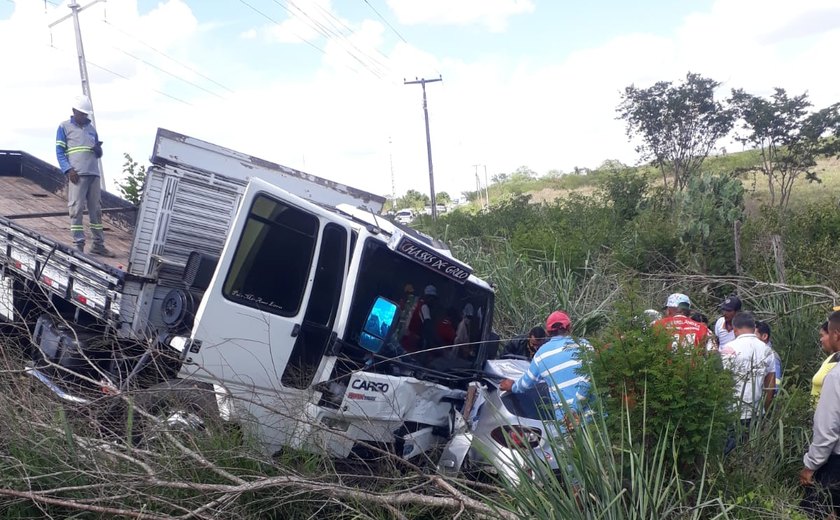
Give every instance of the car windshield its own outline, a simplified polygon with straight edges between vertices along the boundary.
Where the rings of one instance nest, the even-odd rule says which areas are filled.
[[[389,358],[443,372],[454,372],[458,370],[479,368],[482,355],[482,339],[486,337],[491,317],[492,291],[470,282],[459,284],[391,250],[382,241],[370,238],[364,245],[360,275],[355,291],[344,340],[351,345],[358,346],[362,327],[375,299],[382,297],[395,302],[399,308],[397,317],[387,336],[385,344],[377,354],[378,359]],[[370,354],[360,347],[347,349],[345,355],[360,360]]]

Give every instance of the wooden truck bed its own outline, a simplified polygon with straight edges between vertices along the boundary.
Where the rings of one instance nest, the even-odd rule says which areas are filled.
[[[54,192],[47,188],[61,188],[54,183],[43,186],[29,178],[12,174],[17,172],[0,171],[0,215],[23,228],[41,235],[53,241],[72,247],[72,242],[66,196],[66,189]],[[108,208],[106,201],[115,198],[108,193],[103,199],[103,208],[107,209],[103,217],[103,221],[106,247],[115,254],[115,258],[106,258],[85,253],[94,260],[122,270],[127,269],[133,236],[133,230],[128,227],[125,221],[126,212],[131,213],[131,208]],[[85,214],[85,228],[88,235],[86,246],[87,251],[93,245],[87,226],[88,220]],[[113,219],[114,213],[122,213],[122,221]]]

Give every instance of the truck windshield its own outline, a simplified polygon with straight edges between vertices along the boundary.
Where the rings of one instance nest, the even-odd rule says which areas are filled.
[[[381,241],[369,238],[364,245],[360,274],[356,287],[344,340],[351,345],[358,345],[359,337],[367,315],[377,297],[383,297],[397,303],[399,307],[398,317],[378,355],[441,372],[450,372],[481,367],[483,340],[487,335],[492,312],[492,291],[471,283],[460,284],[414,262],[389,248]],[[350,349],[345,355],[362,359],[366,354],[364,349]]]

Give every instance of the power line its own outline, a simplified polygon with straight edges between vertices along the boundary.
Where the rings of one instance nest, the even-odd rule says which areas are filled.
[[[225,99],[222,96],[179,75],[166,70],[145,59],[131,53],[112,44],[111,47],[116,50],[138,62],[143,64],[171,77],[221,99]],[[85,87],[87,74],[83,71],[82,75],[83,79],[83,90],[86,95],[91,96]],[[80,48],[80,54],[79,59],[86,63],[87,60]],[[179,101],[184,101],[167,94],[163,94]],[[88,7],[96,2],[92,2],[85,7]],[[77,33],[77,39],[80,37]],[[121,76],[127,79],[127,77]],[[100,66],[99,68],[104,68]]]
[[[362,0],[377,16],[381,20],[402,42],[410,45],[406,38],[404,38],[400,32],[368,1],[370,0]],[[435,67],[435,71],[439,76],[441,75],[439,70]]]
[[[376,9],[370,4],[368,0],[363,0],[368,6],[380,19],[388,27],[397,35],[397,37],[405,43],[408,44],[407,40],[382,16],[377,9]]]
[[[326,9],[316,2],[314,6],[331,20],[330,23],[340,31],[341,31],[336,24],[337,23],[344,27],[350,35],[353,33],[353,29],[342,20],[334,15],[330,10]],[[374,49],[378,55],[387,60],[383,65],[386,69],[390,69],[390,66],[386,63],[390,61],[390,58],[384,54],[378,49]],[[378,58],[370,57],[377,62],[379,62]]]
[[[106,20],[103,20],[104,23],[114,29],[126,36],[143,45],[149,49],[186,69],[208,81],[226,90],[231,93],[236,93],[232,89],[195,69],[189,65],[182,62],[142,40]]]
[[[111,46],[116,50],[135,60],[183,82],[203,91],[224,100],[224,97],[216,93],[184,78],[178,75],[168,71],[142,58],[136,56],[118,47]]]
[[[291,0],[287,1],[289,6],[285,5],[278,0],[272,0],[279,6],[286,10],[292,16],[300,18],[301,15],[311,22],[306,24],[323,37],[329,39],[335,36],[338,42],[346,41],[358,51],[366,55],[369,59],[373,59],[340,34],[334,31],[330,35],[330,29],[326,28],[323,24],[316,20],[305,11],[299,7]],[[358,56],[345,47],[344,49],[347,54],[375,76],[379,79],[383,79],[381,72],[375,70]],[[290,6],[297,10],[300,14],[300,16],[293,12]],[[382,67],[381,63],[379,66]]]
[[[260,10],[255,7],[244,0],[238,0],[243,4],[262,16],[266,19],[275,24],[279,26],[282,24],[276,20],[275,20]],[[299,39],[311,47],[326,55],[326,51],[313,43],[295,34]]]
[[[132,78],[91,61],[85,58],[86,63],[103,71],[125,80],[130,81],[134,81]],[[189,106],[193,106],[192,104],[184,100],[160,90],[148,86],[144,86],[144,88],[171,99]],[[61,52],[67,52],[62,49],[53,45],[48,45],[48,47]]]
[[[388,65],[382,62],[377,58],[369,54],[352,42],[347,36],[353,34],[353,29],[343,22],[327,9],[316,3],[312,4],[326,17],[327,21],[335,29],[331,32],[340,39],[345,41],[355,49],[370,60],[376,65],[387,72],[389,68]],[[293,0],[287,0],[289,4],[296,8],[308,18],[318,25],[324,27],[321,23],[311,17],[302,9],[295,4]],[[342,34],[339,24],[347,30],[347,35]],[[379,52],[387,60],[388,58]]]

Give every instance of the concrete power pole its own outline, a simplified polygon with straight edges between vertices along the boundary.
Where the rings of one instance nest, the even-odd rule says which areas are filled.
[[[414,81],[404,81],[404,85],[421,84],[423,95],[423,107],[425,123],[428,163],[431,198],[431,208],[433,221],[437,219],[436,195],[435,193],[433,167],[428,114],[426,91],[426,83],[430,83],[442,81],[442,77],[435,79],[429,79],[421,78]]]
[[[486,198],[487,206],[488,210],[490,206],[489,191],[489,184],[487,170],[487,166],[483,165],[484,169],[485,183],[485,192]]]
[[[489,185],[487,169],[487,165],[478,164],[474,164],[475,171],[475,175],[477,186],[477,193],[480,201],[482,197],[482,192],[479,174],[478,171],[478,167],[481,166],[484,168],[484,175],[485,179],[484,188],[484,192],[483,196],[484,200],[484,207],[488,209],[490,205],[489,192]]]
[[[93,103],[83,44],[79,20],[78,13],[97,3],[101,2],[106,0],[94,0],[84,6],[80,6],[76,0],[70,0],[68,6],[71,10],[71,14],[65,16],[48,25],[49,29],[72,17],[74,26],[78,60],[82,88],[82,92],[91,102],[93,108]],[[100,173],[100,186],[105,191],[105,178],[101,160],[99,161]],[[91,122],[96,128],[95,114],[95,110],[91,115]]]
[[[396,205],[396,198],[395,178],[393,165],[392,142],[391,137],[389,137],[389,160],[391,179],[391,188],[392,210],[394,210]]]

